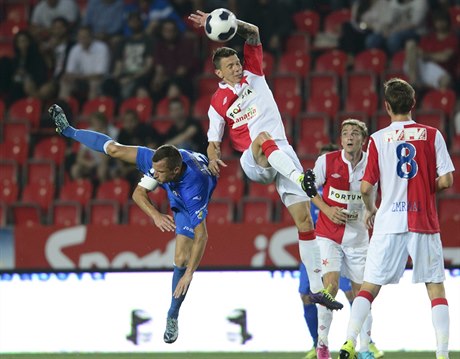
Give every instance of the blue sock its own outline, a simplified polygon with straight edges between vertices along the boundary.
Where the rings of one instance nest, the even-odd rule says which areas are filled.
[[[65,136],[77,141],[81,143],[87,147],[93,150],[104,153],[104,145],[107,141],[112,140],[112,138],[102,133],[97,132],[88,130],[82,130],[76,129],[71,126],[69,126],[61,133]]]
[[[185,298],[185,295],[182,295],[178,298],[172,297],[170,308],[168,312],[168,318],[172,318],[177,319],[178,317],[180,308],[182,303]],[[174,293],[174,291],[179,281],[182,277],[186,271],[186,267],[178,267],[174,265],[173,277],[172,282],[172,293]]]
[[[317,346],[318,338],[318,315],[317,308],[315,304],[307,304],[309,305],[304,305],[304,317],[308,327],[310,333],[313,340],[313,343],[315,347]]]

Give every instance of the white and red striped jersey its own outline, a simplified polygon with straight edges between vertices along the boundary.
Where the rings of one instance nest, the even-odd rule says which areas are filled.
[[[378,182],[381,190],[381,203],[376,215],[374,226],[374,233],[403,233],[408,231],[422,233],[436,233],[440,232],[435,200],[436,190],[436,178],[455,170],[447,149],[446,144],[440,132],[435,128],[423,125],[410,120],[403,122],[392,122],[390,126],[378,131],[371,136],[368,148],[368,163],[363,180],[373,184]]]
[[[271,91],[264,76],[262,67],[263,51],[261,45],[255,46],[244,43],[244,56],[243,77],[241,81],[233,87],[224,82],[220,82],[217,90],[212,97],[208,115],[210,122],[208,133],[208,142],[222,142],[225,124],[229,126],[231,142],[235,150],[242,152],[248,148],[253,140],[263,131],[267,131],[276,140],[287,140],[281,116]]]
[[[316,161],[314,169],[317,187],[323,186],[323,192],[322,197],[324,202],[330,206],[340,207],[348,211],[348,219],[346,225],[338,225],[331,221],[324,213],[320,211],[316,225],[316,232],[318,236],[325,237],[345,246],[352,246],[356,247],[367,246],[369,242],[368,232],[365,225],[364,220],[365,207],[362,198],[360,190],[361,181],[364,174],[367,161],[367,154],[363,151],[363,156],[356,166],[352,169],[352,164],[346,159],[344,150],[338,150],[321,155]]]

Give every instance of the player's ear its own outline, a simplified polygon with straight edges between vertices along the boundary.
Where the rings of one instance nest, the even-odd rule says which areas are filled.
[[[215,69],[214,71],[217,76],[221,79],[223,79],[223,72],[219,69]]]
[[[388,113],[390,114],[392,111],[390,104],[386,101],[384,101],[384,105],[387,112]]]

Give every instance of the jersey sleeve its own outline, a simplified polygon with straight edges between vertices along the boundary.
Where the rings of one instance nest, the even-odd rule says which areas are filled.
[[[368,155],[368,159],[364,175],[362,179],[363,180],[373,185],[374,185],[379,181],[380,175],[378,156],[378,152],[375,144],[375,140],[372,136],[369,140],[368,151],[367,150]]]
[[[211,104],[211,105],[208,111],[209,123],[209,128],[207,133],[208,141],[211,142],[221,142],[224,132],[225,124],[225,120],[218,113]]]
[[[437,129],[436,134],[435,140],[436,162],[436,168],[438,176],[442,176],[446,174],[455,170],[454,166],[447,149],[446,144],[443,137]]]
[[[155,152],[155,151],[149,148],[140,146],[138,148],[136,159],[136,165],[140,172],[142,172],[144,175],[151,176],[151,172],[150,171],[152,168],[152,159]]]
[[[315,174],[316,179],[315,183],[317,188],[323,186],[326,180],[326,154],[322,154],[324,155],[319,156],[315,163],[315,165],[313,171]]]
[[[246,42],[244,45],[244,69],[256,75],[260,76],[264,76],[263,69],[263,49],[261,44],[257,45],[251,45]]]

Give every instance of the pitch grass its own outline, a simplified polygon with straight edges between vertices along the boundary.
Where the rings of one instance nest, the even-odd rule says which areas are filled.
[[[68,354],[4,354],[0,355],[0,359],[302,359],[306,353],[126,353],[122,354],[108,353],[103,354],[99,353],[95,354],[91,353],[70,353]],[[385,352],[385,359],[435,359],[434,352]],[[450,352],[450,359],[460,359],[460,352]],[[331,353],[334,359],[338,357],[338,353]]]

